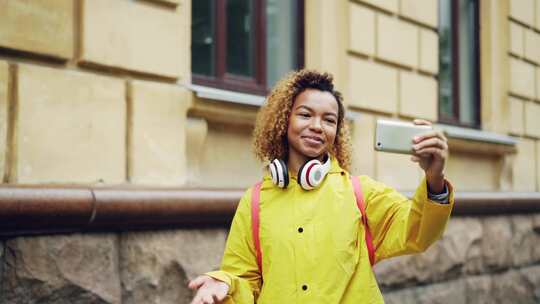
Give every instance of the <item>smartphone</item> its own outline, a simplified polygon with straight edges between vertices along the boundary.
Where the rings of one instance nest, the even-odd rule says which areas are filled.
[[[413,147],[413,137],[426,133],[433,129],[432,126],[422,125],[416,125],[412,123],[392,120],[388,120],[378,119],[376,125],[376,131],[374,147],[378,151],[408,154],[412,154],[413,152],[412,145]]]

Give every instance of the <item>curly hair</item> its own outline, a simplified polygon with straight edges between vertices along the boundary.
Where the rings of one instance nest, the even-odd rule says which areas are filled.
[[[333,76],[328,73],[322,73],[312,70],[305,70],[305,69],[290,73],[282,79],[276,84],[267,98],[266,103],[260,110],[257,116],[253,136],[253,148],[256,155],[260,161],[267,162],[276,158],[287,159],[288,155],[288,147],[287,132],[290,114],[295,100],[298,95],[307,89],[316,89],[322,91],[331,93],[334,97],[338,104],[338,113],[337,132],[336,137],[330,152],[338,161],[341,167],[348,170],[350,164],[351,154],[351,141],[347,124],[345,122],[345,110],[341,93],[334,89],[333,80]]]

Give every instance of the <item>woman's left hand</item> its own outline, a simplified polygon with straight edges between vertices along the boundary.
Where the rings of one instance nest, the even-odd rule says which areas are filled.
[[[422,135],[418,136],[413,139],[413,155],[411,156],[411,160],[418,163],[425,172],[426,177],[429,188],[432,193],[440,193],[444,191],[445,182],[444,175],[444,169],[446,161],[448,158],[448,147],[447,140],[441,131],[433,130]],[[431,125],[431,122],[420,119],[415,119],[413,124],[420,125]]]

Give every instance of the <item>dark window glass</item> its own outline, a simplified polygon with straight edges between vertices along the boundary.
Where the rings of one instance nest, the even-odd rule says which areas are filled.
[[[266,36],[267,54],[267,86],[271,87],[284,75],[288,72],[295,69],[300,66],[297,52],[300,47],[299,39],[298,38],[300,29],[298,25],[297,15],[299,17],[300,8],[299,1],[266,0],[267,28]]]
[[[443,122],[470,127],[480,127],[479,115],[480,95],[479,70],[479,13],[477,0],[440,0],[439,5],[440,10],[439,27],[439,60],[439,104],[440,120]]]
[[[452,81],[453,77],[452,64],[452,36],[451,1],[441,1],[439,24],[439,88],[440,112],[450,116],[454,112],[453,107],[453,102]]]
[[[476,81],[477,79],[479,63],[477,61],[478,44],[477,37],[477,18],[476,1],[466,0],[459,0],[458,14],[459,18],[458,22],[459,46],[459,85],[460,89],[459,102],[459,114],[460,122],[468,125],[472,125],[476,124],[477,110],[478,84]]]
[[[254,76],[254,68],[253,55],[255,42],[253,38],[254,34],[252,29],[254,28],[253,8],[250,0],[227,0],[227,72],[233,74],[244,76]]]
[[[192,65],[193,73],[199,74],[210,75],[215,73],[214,67],[215,67],[214,59],[215,45],[215,34],[214,30],[215,26],[214,21],[215,20],[214,13],[215,9],[213,0],[196,0],[193,5],[192,20]]]

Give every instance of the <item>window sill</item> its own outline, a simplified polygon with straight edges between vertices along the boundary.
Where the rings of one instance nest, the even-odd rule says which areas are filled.
[[[230,102],[238,104],[256,106],[262,106],[266,98],[263,96],[236,92],[232,91],[213,88],[204,86],[196,85],[188,85],[187,88],[195,93],[197,97],[204,99],[222,101]]]
[[[437,124],[436,126],[443,131],[448,139],[449,145],[451,151],[464,152],[477,154],[498,155],[500,156],[517,152],[516,148],[517,140],[510,136],[484,131],[441,124]]]
[[[259,107],[263,105],[267,97],[257,95],[242,93],[203,86],[197,85],[188,85],[187,88],[188,89],[195,93],[198,98],[210,100],[219,101],[230,102],[235,104],[256,106]],[[347,110],[345,118],[352,122],[358,115],[355,111]]]

